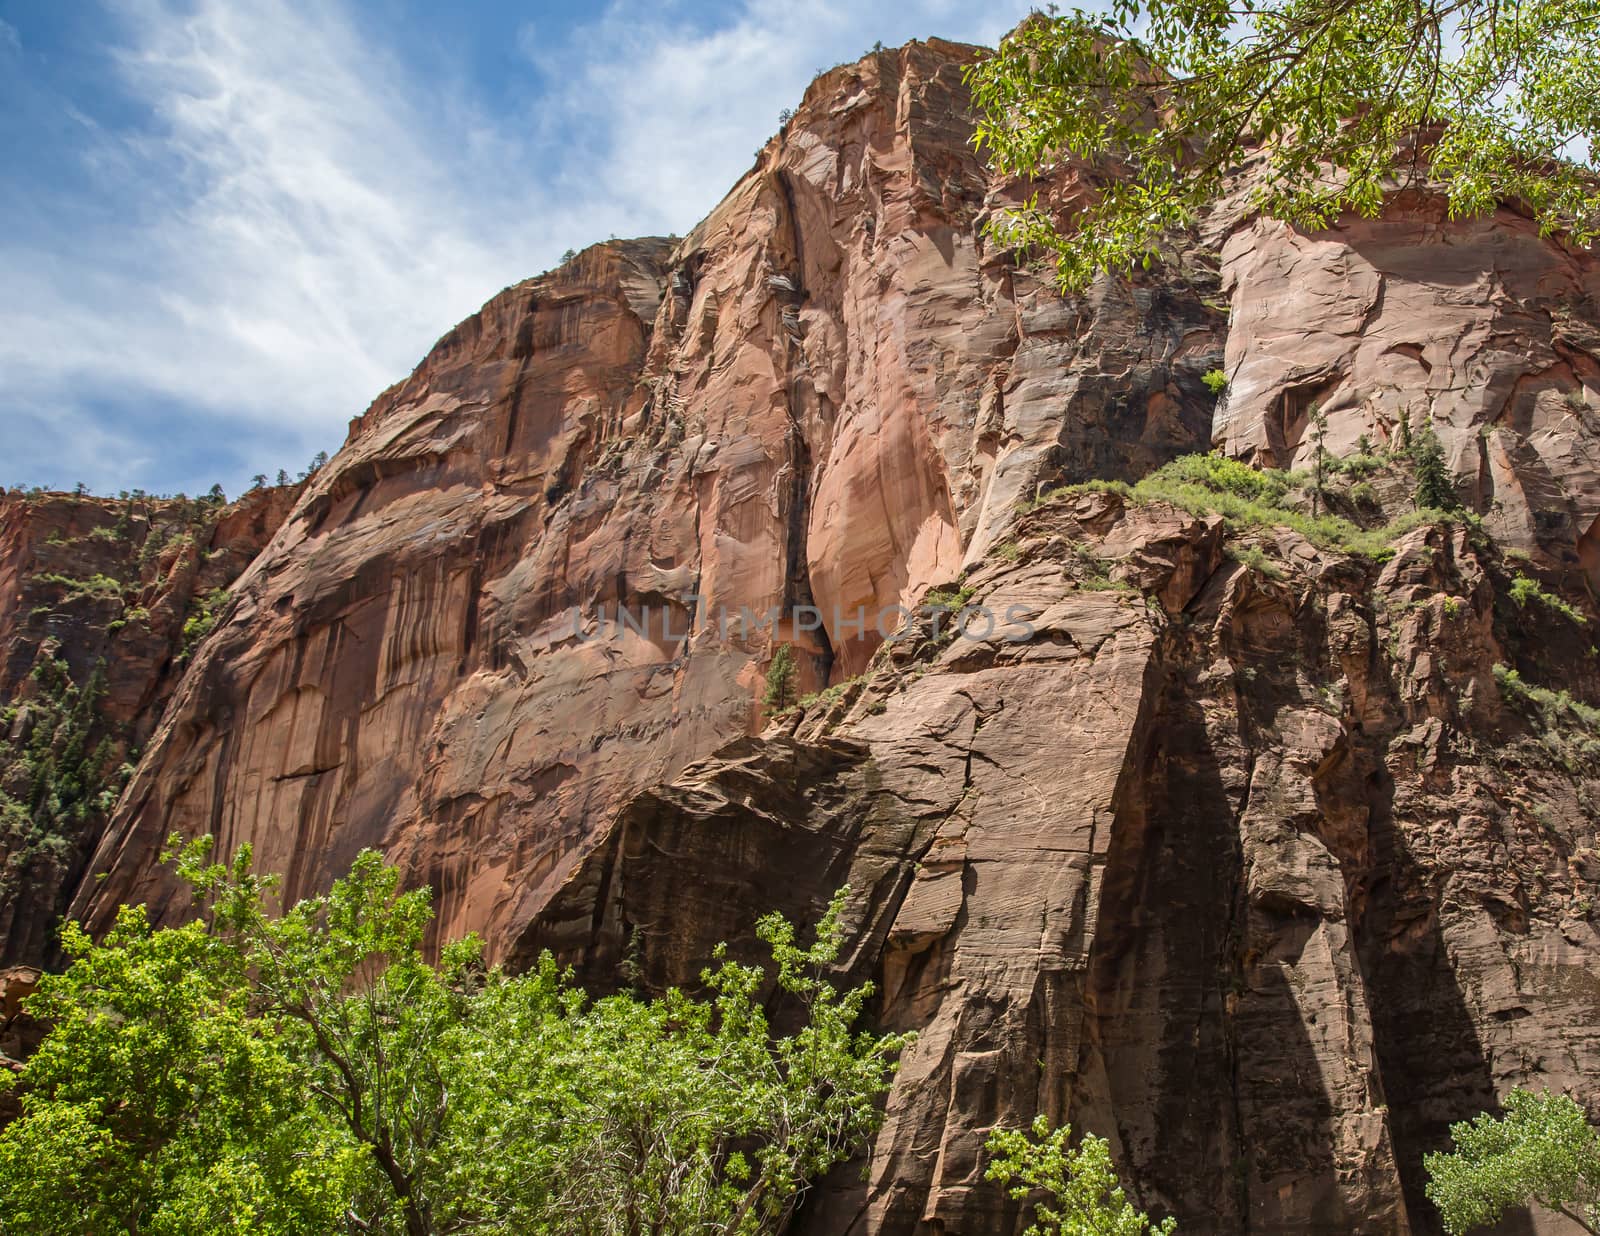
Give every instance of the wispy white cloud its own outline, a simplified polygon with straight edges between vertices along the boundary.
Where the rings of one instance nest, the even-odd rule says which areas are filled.
[[[87,400],[164,399],[213,412],[218,438],[240,430],[261,440],[268,471],[304,458],[415,360],[437,334],[510,278],[483,197],[445,160],[394,64],[370,48],[331,10],[296,9],[278,0],[239,6],[205,0],[190,13],[147,2],[125,12],[127,43],[117,57],[131,91],[154,111],[158,125],[136,136],[100,134],[86,158],[103,185],[128,196],[128,224],[78,238],[58,233],[0,249],[0,273],[17,295],[0,312],[0,372],[13,402],[73,409]],[[156,453],[136,449],[78,461],[97,480]],[[517,247],[537,248],[530,234]]]
[[[13,53],[21,51],[22,45],[20,35],[16,28],[4,19],[0,19],[0,52],[8,51]]]
[[[573,57],[568,46],[540,49],[536,36],[522,39],[555,87],[547,113],[555,124],[586,135],[591,145],[603,152],[609,190],[631,204],[657,203],[684,227],[698,220],[749,167],[754,153],[777,127],[779,110],[795,105],[816,72],[863,55],[876,41],[889,45],[931,35],[991,44],[1025,13],[1027,5],[918,0],[897,4],[865,4],[842,0],[747,0],[736,18],[707,30],[695,30],[674,19],[672,9],[633,0],[615,0],[576,42],[601,51]]]
[[[45,203],[32,225],[0,241],[0,417],[11,435],[54,426],[13,457],[56,485],[82,478],[97,487],[198,488],[220,477],[232,490],[252,471],[291,467],[340,438],[345,421],[416,362],[432,341],[501,287],[552,264],[561,250],[614,234],[686,231],[732,184],[817,68],[858,55],[873,41],[928,35],[991,40],[1023,11],[942,0],[892,7],[753,0],[716,28],[693,28],[660,7],[620,0],[555,46],[535,26],[512,32],[547,86],[528,115],[493,115],[460,79],[412,70],[337,2],[132,0],[119,10],[117,63],[124,85],[156,121],[133,134],[84,125],[83,165],[115,210],[83,215]]]

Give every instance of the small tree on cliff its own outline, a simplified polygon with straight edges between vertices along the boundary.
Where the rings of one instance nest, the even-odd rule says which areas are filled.
[[[1314,451],[1312,497],[1312,517],[1317,518],[1324,487],[1326,455],[1325,442],[1328,425],[1328,418],[1317,403],[1312,403],[1309,412],[1311,437]]]
[[[702,973],[703,1000],[672,989],[651,1000],[624,994],[591,1001],[547,956],[522,977],[485,969],[475,940],[446,947],[438,967],[425,961],[421,941],[430,916],[428,890],[399,893],[397,873],[368,850],[326,896],[302,901],[278,918],[266,911],[272,881],[251,876],[248,847],[228,865],[208,865],[203,842],[183,851],[178,866],[205,903],[203,918],[179,928],[152,929],[142,907],[124,908],[103,943],[70,924],[63,934],[71,968],[44,979],[30,1009],[53,1027],[21,1072],[21,1115],[0,1133],[0,1232],[46,1236],[110,1233],[197,1236],[245,1231],[282,1236],[342,1231],[421,1236],[466,1229],[540,1236],[769,1236],[781,1227],[807,1181],[858,1149],[872,1133],[904,1039],[855,1030],[871,987],[839,991],[822,976],[842,945],[841,891],[805,949],[788,923],[771,915],[757,927],[773,958],[772,973],[724,958]],[[801,1014],[793,1034],[775,1035],[766,1018],[772,984]]]
[[[772,658],[766,675],[763,703],[769,715],[781,712],[795,702],[794,692],[796,675],[796,666],[791,646],[786,644],[778,646]]]
[[[1452,1126],[1453,1152],[1428,1154],[1424,1162],[1430,1178],[1425,1192],[1440,1212],[1446,1231],[1456,1236],[1497,1222],[1508,1209],[1534,1203],[1563,1215],[1590,1233],[1600,1233],[1600,1132],[1589,1124],[1582,1108],[1567,1096],[1514,1090],[1505,1100],[1503,1117],[1484,1115]]]
[[[1074,164],[1083,169],[1089,192],[1070,195],[1070,230],[1057,226],[1060,214],[1034,196],[1019,209],[997,214],[988,231],[998,246],[1053,253],[1063,287],[1081,290],[1101,271],[1148,265],[1224,193],[1248,159],[1259,154],[1248,206],[1300,227],[1323,228],[1345,210],[1375,216],[1393,189],[1428,180],[1442,188],[1452,216],[1480,214],[1507,200],[1523,203],[1546,233],[1561,232],[1581,247],[1600,237],[1600,102],[1592,84],[1600,67],[1600,6],[1593,0],[1537,0],[1515,5],[1476,0],[1116,0],[1107,13],[1034,14],[966,72],[982,116],[974,138],[1000,172],[1028,181]]]
[[[1451,511],[1459,506],[1442,446],[1431,423],[1425,419],[1420,427],[1409,435],[1411,442],[1409,449],[1416,477],[1414,500],[1416,507]]]
[[[1171,1236],[1177,1226],[1171,1217],[1157,1224],[1128,1202],[1111,1161],[1107,1141],[1087,1134],[1075,1148],[1070,1146],[1071,1128],[1065,1125],[1052,1131],[1048,1120],[1042,1115],[1035,1120],[1030,1133],[1015,1129],[995,1129],[985,1145],[990,1158],[986,1177],[1008,1187],[1013,1199],[1033,1202],[1034,1220],[1023,1236]]]

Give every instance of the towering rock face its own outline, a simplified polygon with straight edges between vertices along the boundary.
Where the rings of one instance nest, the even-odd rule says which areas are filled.
[[[1449,223],[1422,197],[1312,237],[1221,210],[1179,262],[1069,301],[980,239],[985,215],[1028,188],[994,183],[971,152],[964,47],[931,41],[831,70],[713,215],[681,241],[610,242],[496,297],[369,410],[236,585],[165,710],[73,905],[98,926],[125,900],[185,912],[156,856],[170,830],[252,844],[294,897],[321,888],[370,844],[434,889],[442,934],[484,931],[492,956],[515,967],[552,948],[599,988],[614,983],[625,954],[651,984],[692,983],[718,939],[742,940],[767,909],[811,919],[838,885],[850,884],[848,975],[877,983],[879,1020],[916,1031],[864,1179],[856,1164],[809,1195],[796,1221],[803,1232],[990,1234],[1014,1229],[1018,1211],[982,1179],[986,1129],[1042,1111],[1109,1138],[1141,1201],[1197,1233],[1431,1232],[1420,1164],[1447,1128],[1520,1083],[1593,1095],[1600,1067],[1594,812],[1600,761],[1593,641],[1600,343],[1596,262],[1538,238],[1516,214]],[[1435,433],[1472,520],[1412,516],[1382,554],[1309,525],[1230,527],[1194,493],[1040,492],[1090,478],[1133,480],[1212,443],[1263,466],[1316,465],[1312,404],[1328,414],[1321,446],[1350,462],[1316,499],[1372,528],[1412,509],[1410,464],[1382,448]],[[799,650],[801,689],[829,692],[768,725],[757,702],[772,647]],[[932,587],[987,607],[962,633],[924,612],[882,637]],[[1231,382],[1220,407],[1200,378],[1222,366]],[[1068,174],[1045,190],[1066,207],[1078,189]],[[1507,1230],[1559,1232],[1546,1218]]]
[[[1588,630],[1557,610],[1511,613],[1504,596],[1515,565],[1467,529],[1427,525],[1400,537],[1387,564],[1315,546],[1287,531],[1225,542],[1222,520],[1094,492],[1049,502],[1017,522],[1013,552],[967,576],[975,604],[1012,617],[1014,629],[941,639],[921,625],[881,651],[867,676],[759,740],[743,740],[637,798],[519,946],[518,963],[551,948],[599,988],[616,982],[624,957],[654,985],[691,983],[718,939],[749,940],[754,919],[771,907],[812,918],[838,885],[851,887],[849,977],[879,984],[881,1021],[921,1036],[906,1053],[864,1184],[855,1164],[809,1199],[798,1227],[806,1233],[1011,1232],[1018,1215],[982,1176],[986,1131],[1043,1113],[1107,1137],[1142,1202],[1196,1232],[1320,1233],[1437,1231],[1423,1192],[1422,1155],[1513,1085],[1594,1095],[1600,986],[1593,908],[1600,737],[1575,717],[1523,712],[1528,690],[1493,667],[1517,662],[1532,675],[1582,661]],[[1592,665],[1572,678],[1587,693],[1598,687]]]
[[[794,119],[715,212],[682,242],[612,242],[501,295],[441,342],[414,375],[379,399],[240,583],[218,632],[206,643],[124,800],[77,909],[99,924],[126,899],[166,906],[174,890],[154,859],[167,832],[213,833],[224,848],[249,840],[294,897],[326,884],[362,847],[377,844],[435,891],[442,932],[484,931],[495,954],[524,930],[629,796],[756,725],[763,663],[775,640],[800,645],[802,690],[861,671],[879,641],[879,613],[957,575],[1044,477],[1136,474],[1208,441],[1211,403],[1198,377],[1222,355],[1222,315],[1189,287],[1116,287],[1074,307],[982,249],[975,232],[990,186],[970,147],[971,121],[960,71],[973,50],[936,42],[873,56],[819,78]]]

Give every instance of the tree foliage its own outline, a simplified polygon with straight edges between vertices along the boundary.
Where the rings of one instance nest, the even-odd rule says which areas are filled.
[[[431,912],[427,890],[399,893],[396,872],[367,851],[329,893],[271,915],[274,881],[251,875],[248,847],[226,865],[210,863],[202,842],[177,859],[205,906],[201,919],[179,928],[153,929],[141,907],[123,909],[111,934],[97,945],[70,924],[63,934],[73,965],[43,981],[32,1010],[53,1028],[22,1072],[22,1116],[0,1134],[0,1233],[402,1233],[413,1236],[469,1231],[585,1236],[752,1236],[777,1230],[809,1180],[852,1152],[871,1134],[903,1039],[855,1030],[870,988],[839,991],[823,976],[842,943],[839,894],[808,947],[779,916],[760,922],[775,973],[719,957],[702,975],[706,994],[590,999],[547,957],[521,977],[485,969],[475,939],[447,947],[437,967],[421,951]],[[769,1022],[763,995],[774,985],[797,1010],[798,1029],[781,1035]]]
[[[205,593],[191,597],[190,604],[191,610],[186,619],[182,630],[183,643],[179,656],[185,658],[189,657],[215,626],[218,618],[227,605],[231,595],[227,586],[219,586]]]
[[[1600,188],[1593,175],[1600,144],[1600,0],[1115,0],[1108,14],[1035,15],[1005,38],[996,54],[971,66],[967,74],[982,115],[975,139],[1000,171],[1026,178],[1046,176],[1069,161],[1085,169],[1095,190],[1064,233],[1036,197],[991,221],[991,236],[1002,246],[1053,251],[1064,288],[1083,288],[1099,271],[1150,263],[1170,236],[1191,226],[1257,151],[1250,206],[1297,225],[1318,229],[1346,210],[1374,216],[1388,191],[1428,178],[1447,195],[1451,216],[1477,215],[1508,199],[1525,203],[1545,233],[1565,233],[1579,246],[1600,237]]]
[[[1495,1223],[1508,1209],[1532,1203],[1563,1214],[1591,1233],[1600,1232],[1600,1132],[1589,1124],[1582,1107],[1564,1095],[1513,1090],[1504,1103],[1504,1116],[1485,1115],[1451,1126],[1454,1151],[1429,1154],[1424,1161],[1430,1179],[1425,1189],[1452,1236]]]
[[[106,688],[105,666],[97,664],[81,686],[75,682],[65,661],[46,648],[30,675],[32,686],[27,697],[0,711],[0,922],[21,910],[53,912],[38,890],[61,888],[82,856],[90,836],[89,823],[111,809],[129,770],[119,761],[119,749],[98,709]]]
[[[1071,1128],[1066,1124],[1052,1131],[1048,1120],[1041,1115],[1034,1122],[1030,1133],[1015,1129],[995,1129],[985,1145],[990,1157],[986,1177],[1009,1187],[1010,1196],[1020,1201],[1032,1201],[1034,1220],[1023,1236],[1170,1236],[1176,1229],[1175,1219],[1154,1222],[1128,1202],[1111,1161],[1108,1142],[1088,1134],[1073,1148]]]
[[[1424,420],[1422,426],[1413,433],[1408,433],[1409,446],[1408,451],[1412,460],[1416,479],[1414,502],[1419,509],[1452,510],[1460,507],[1442,445],[1430,421]]]
[[[791,645],[783,644],[775,650],[766,675],[763,702],[769,713],[782,712],[795,702],[796,666]]]

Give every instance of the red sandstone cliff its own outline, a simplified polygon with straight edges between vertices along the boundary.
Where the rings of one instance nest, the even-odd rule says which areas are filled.
[[[1109,1137],[1144,1201],[1196,1232],[1431,1231],[1418,1172],[1445,1128],[1518,1083],[1592,1092],[1600,1067],[1594,804],[1600,737],[1558,690],[1600,699],[1592,642],[1600,486],[1600,265],[1542,240],[1515,214],[1448,223],[1426,199],[1395,201],[1387,217],[1310,236],[1220,211],[1180,263],[1070,302],[978,238],[984,215],[1006,196],[970,150],[963,47],[930,41],[831,70],[718,209],[683,241],[610,242],[494,298],[368,411],[247,570],[181,679],[73,903],[94,924],[127,899],[178,912],[156,854],[169,830],[252,843],[295,896],[327,883],[362,846],[378,845],[435,894],[443,932],[485,931],[494,955],[516,965],[549,946],[605,986],[632,940],[652,981],[691,981],[710,948],[774,906],[804,916],[850,882],[853,972],[879,982],[883,1021],[918,1028],[864,1183],[843,1172],[806,1202],[804,1231],[974,1234],[1008,1230],[1015,1213],[980,1178],[983,1131],[1042,1109]],[[1326,409],[1334,455],[1433,425],[1477,527],[1423,524],[1400,536],[1388,561],[1113,493],[1074,495],[1022,510],[1043,486],[1092,478],[1131,479],[1208,444],[1271,466],[1305,462],[1311,403]],[[838,620],[960,583],[998,613],[1017,605],[1033,635],[949,640],[917,626],[889,645]],[[849,685],[763,734],[757,699],[772,644],[800,645],[802,689]],[[1372,526],[1411,507],[1408,465],[1389,461],[1329,486],[1338,509]],[[777,631],[721,630],[721,612],[782,614]],[[600,631],[618,605],[653,615],[645,630]],[[1571,608],[1508,599],[1519,574]],[[1233,379],[1220,408],[1199,379],[1220,365]],[[823,629],[795,629],[813,605]]]
[[[200,652],[128,793],[96,866],[110,875],[78,903],[97,922],[121,899],[164,899],[170,888],[152,860],[168,830],[215,833],[225,848],[250,840],[295,896],[330,879],[362,846],[379,845],[435,890],[444,932],[485,931],[496,953],[521,933],[604,830],[622,800],[758,724],[756,696],[773,632],[721,633],[716,615],[815,604],[831,621],[817,633],[776,632],[801,643],[803,689],[862,670],[877,638],[836,630],[830,616],[910,602],[996,535],[992,524],[1047,475],[1134,474],[1208,442],[1211,403],[1198,377],[1221,359],[1223,316],[1190,287],[1115,288],[1091,306],[1069,306],[981,246],[974,235],[990,187],[975,155],[960,69],[971,50],[937,42],[873,56],[817,79],[795,118],[718,209],[679,245],[644,240],[595,246],[555,272],[508,290],[442,340],[413,376],[379,398],[239,585],[226,621]],[[621,606],[653,614],[648,631],[585,643],[573,629]]]

